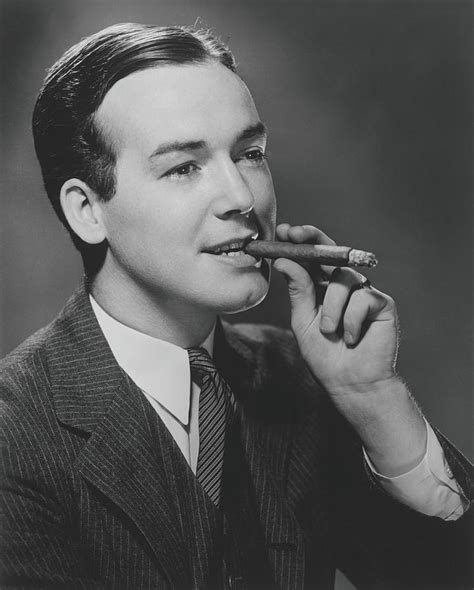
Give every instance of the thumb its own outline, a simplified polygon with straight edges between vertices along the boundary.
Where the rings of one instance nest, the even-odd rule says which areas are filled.
[[[298,324],[305,321],[309,323],[317,313],[316,292],[314,283],[306,269],[296,262],[284,258],[280,258],[274,261],[273,267],[279,272],[283,274],[287,282],[292,315],[292,319],[297,321]]]

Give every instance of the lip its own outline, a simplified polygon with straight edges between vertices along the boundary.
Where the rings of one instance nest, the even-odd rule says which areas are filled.
[[[237,249],[242,250],[249,242],[258,238],[258,232],[253,232],[244,236],[236,236],[214,245],[204,249],[203,252],[216,255],[231,249]]]
[[[260,269],[263,262],[263,258],[256,258],[253,256],[244,252],[239,252],[238,254],[229,256],[224,254],[218,255],[207,253],[206,254],[213,257],[213,260],[221,264],[236,268],[249,269],[251,268],[256,269]]]
[[[243,248],[251,241],[257,239],[259,235],[258,230],[244,236],[236,236],[221,242],[203,250],[203,253],[213,256],[215,260],[234,268],[238,268],[247,269],[251,268],[260,269],[262,262],[262,258],[257,258],[243,251]],[[224,252],[230,252],[227,254]]]

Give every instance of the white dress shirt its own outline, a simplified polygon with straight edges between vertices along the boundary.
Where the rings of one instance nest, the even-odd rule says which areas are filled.
[[[200,389],[191,379],[188,353],[185,349],[137,331],[117,321],[104,311],[90,295],[92,307],[104,335],[118,364],[142,391],[150,403],[169,430],[193,472],[196,473],[199,448],[198,414]],[[212,356],[213,352],[214,328],[201,345]]]
[[[104,311],[90,295],[91,305],[104,335],[118,364],[142,391],[170,432],[194,473],[196,473],[199,448],[198,415],[200,389],[191,379],[188,354],[185,349],[137,331],[117,321]],[[428,434],[426,452],[420,464],[405,474],[390,478],[378,473],[364,450],[364,455],[368,465],[376,478],[388,493],[401,502],[422,513],[448,520],[455,520],[463,514],[469,504],[460,487],[454,479],[436,435],[426,421]],[[201,345],[213,356],[214,328]]]

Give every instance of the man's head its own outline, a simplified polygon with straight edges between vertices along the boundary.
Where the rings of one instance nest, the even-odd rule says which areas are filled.
[[[99,276],[123,298],[141,302],[142,309],[159,300],[160,307],[175,307],[174,314],[197,309],[232,312],[254,305],[267,293],[269,266],[241,253],[242,240],[257,236],[272,239],[275,221],[275,202],[271,178],[264,156],[266,134],[247,87],[235,73],[233,58],[227,49],[207,33],[181,28],[161,28],[138,25],[119,25],[103,31],[72,48],[50,71],[37,103],[34,116],[35,142],[48,194],[59,216],[70,230],[85,259],[86,271],[91,275],[100,268]],[[222,254],[220,246],[230,242],[240,253]],[[99,247],[102,259],[94,255]]]
[[[70,227],[63,213],[60,202],[60,191],[64,182],[70,178],[76,177],[88,184],[103,201],[109,200],[114,194],[116,186],[115,175],[116,150],[96,119],[96,113],[106,94],[115,83],[130,74],[147,68],[168,64],[194,64],[214,61],[222,64],[230,70],[235,71],[234,57],[227,47],[208,31],[195,29],[191,27],[162,27],[130,23],[111,26],[83,40],[69,49],[49,70],[37,99],[33,115],[33,129],[36,152],[41,166],[46,191],[56,213],[69,231],[76,246],[83,256],[86,270],[93,272],[104,249],[85,243]]]

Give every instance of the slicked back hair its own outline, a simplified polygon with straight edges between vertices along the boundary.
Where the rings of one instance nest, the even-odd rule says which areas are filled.
[[[90,276],[100,269],[108,244],[91,245],[84,242],[70,229],[60,204],[60,189],[69,178],[78,178],[84,182],[105,202],[114,196],[116,182],[115,173],[116,155],[113,147],[96,124],[95,115],[106,94],[117,81],[137,71],[161,65],[198,64],[215,61],[235,72],[235,60],[228,47],[209,31],[185,26],[162,27],[130,23],[112,25],[82,40],[67,51],[49,70],[39,94],[33,111],[33,132],[36,153],[41,167],[44,184],[48,197],[56,213],[71,235],[73,241],[83,257],[86,274]]]

